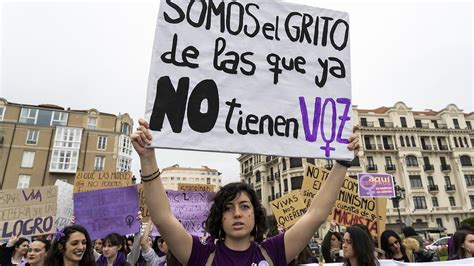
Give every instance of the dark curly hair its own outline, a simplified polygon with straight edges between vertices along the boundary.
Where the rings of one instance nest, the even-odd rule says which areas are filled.
[[[65,250],[66,244],[69,239],[70,235],[76,232],[84,234],[86,241],[86,248],[82,258],[80,262],[79,261],[79,266],[93,266],[97,265],[95,259],[93,252],[93,248],[92,241],[86,229],[80,225],[74,224],[65,227],[61,232],[65,235],[58,239],[54,239],[45,259],[44,265],[53,266],[63,266],[64,264],[63,254]]]
[[[257,242],[263,241],[263,236],[267,229],[266,213],[257,196],[255,190],[245,183],[241,182],[233,182],[235,183],[230,183],[222,187],[216,194],[207,219],[204,225],[206,230],[213,238],[218,239],[225,238],[225,233],[222,229],[222,220],[225,207],[228,203],[238,197],[239,193],[245,192],[249,197],[254,210],[255,226],[251,233],[251,234]]]

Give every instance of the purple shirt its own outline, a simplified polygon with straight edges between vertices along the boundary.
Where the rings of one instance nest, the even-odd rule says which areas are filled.
[[[196,265],[197,266],[201,266],[205,265],[212,251],[216,250],[212,266],[219,266],[242,265],[249,266],[254,265],[263,266],[267,266],[265,259],[257,243],[253,241],[248,249],[244,251],[236,251],[230,249],[224,245],[223,241],[217,241],[216,245],[213,241],[203,242],[200,241],[199,237],[193,235],[193,244],[190,258],[188,262],[188,266]],[[287,265],[285,255],[284,234],[280,234],[273,237],[269,238],[262,242],[261,246],[266,250],[274,265]]]

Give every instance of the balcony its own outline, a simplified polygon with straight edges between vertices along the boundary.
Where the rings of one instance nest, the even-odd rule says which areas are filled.
[[[391,164],[393,165],[385,165],[385,168],[386,172],[394,172],[396,169],[395,165]]]
[[[433,150],[432,146],[430,145],[425,145],[427,144],[423,145],[422,144],[422,149],[425,150]]]
[[[280,172],[276,172],[275,174],[274,172],[274,179],[279,181],[280,179]]]
[[[384,144],[383,146],[385,150],[394,150],[395,149],[393,144]]]
[[[452,193],[456,191],[455,185],[449,184],[451,185],[445,185],[445,191],[449,193]]]
[[[443,172],[447,172],[451,171],[451,169],[450,165],[441,165],[441,171]]]
[[[376,146],[372,144],[366,144],[365,146],[366,150],[375,150],[376,148]]]
[[[368,165],[366,166],[367,172],[376,172],[377,170],[377,165]]]
[[[447,145],[440,145],[440,150],[446,151],[450,150],[449,149]]]
[[[272,185],[273,185],[275,180],[273,176],[269,175],[271,176],[267,176],[267,181]]]
[[[276,199],[280,198],[281,196],[281,194],[280,193],[276,193],[275,198]]]
[[[274,195],[270,195],[269,194],[268,199],[269,202],[275,200],[275,196]]]
[[[430,172],[434,171],[434,166],[431,164],[425,164],[424,167],[424,171],[432,171]]]
[[[431,192],[438,192],[439,190],[439,189],[438,185],[429,185],[428,187],[428,191]]]

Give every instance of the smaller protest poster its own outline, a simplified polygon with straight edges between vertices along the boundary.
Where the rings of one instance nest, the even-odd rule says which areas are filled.
[[[178,191],[189,191],[208,192],[215,192],[215,185],[207,184],[203,184],[185,183],[178,183]]]
[[[138,184],[137,187],[138,194],[139,200],[139,209],[141,213],[143,218],[151,217],[150,216],[149,211],[147,206],[146,203],[144,195],[143,184]]]
[[[58,187],[57,208],[57,212],[55,222],[55,226],[58,228],[63,228],[68,225],[70,225],[72,220],[73,214],[73,185],[59,180],[57,180],[54,185]]]
[[[290,228],[300,217],[306,213],[306,206],[299,190],[295,190],[288,194],[275,200],[270,202],[271,208],[274,215],[277,221],[277,224],[284,227],[286,229]]]
[[[130,186],[132,183],[132,172],[117,172],[95,171],[90,172],[82,171],[78,171],[75,176],[74,189],[74,193],[107,188],[121,187]]]
[[[103,238],[108,234],[114,232],[123,235],[132,234],[137,232],[141,229],[139,222],[136,218],[139,209],[138,202],[138,193],[135,185],[126,187],[115,188],[95,190],[84,192],[74,193],[74,213],[76,223],[84,226],[88,231],[92,239]]]
[[[57,200],[58,188],[55,186],[47,186],[45,187],[37,187],[18,189],[14,189],[0,190],[0,239],[8,239],[15,235],[30,236],[48,234],[54,231],[55,227],[55,217],[57,210]]]
[[[357,173],[358,181],[358,195],[361,197],[371,197],[390,198],[395,197],[395,193],[393,179],[392,175],[388,174],[378,173]]]

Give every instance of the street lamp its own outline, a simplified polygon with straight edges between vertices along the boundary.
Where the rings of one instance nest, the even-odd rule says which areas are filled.
[[[405,189],[402,187],[396,184],[395,178],[393,175],[393,180],[395,192],[395,197],[391,198],[393,203],[394,208],[397,208],[399,222],[400,228],[400,232],[404,231],[403,230],[403,226],[400,211],[400,207],[399,205],[400,201],[404,199],[405,197]]]

